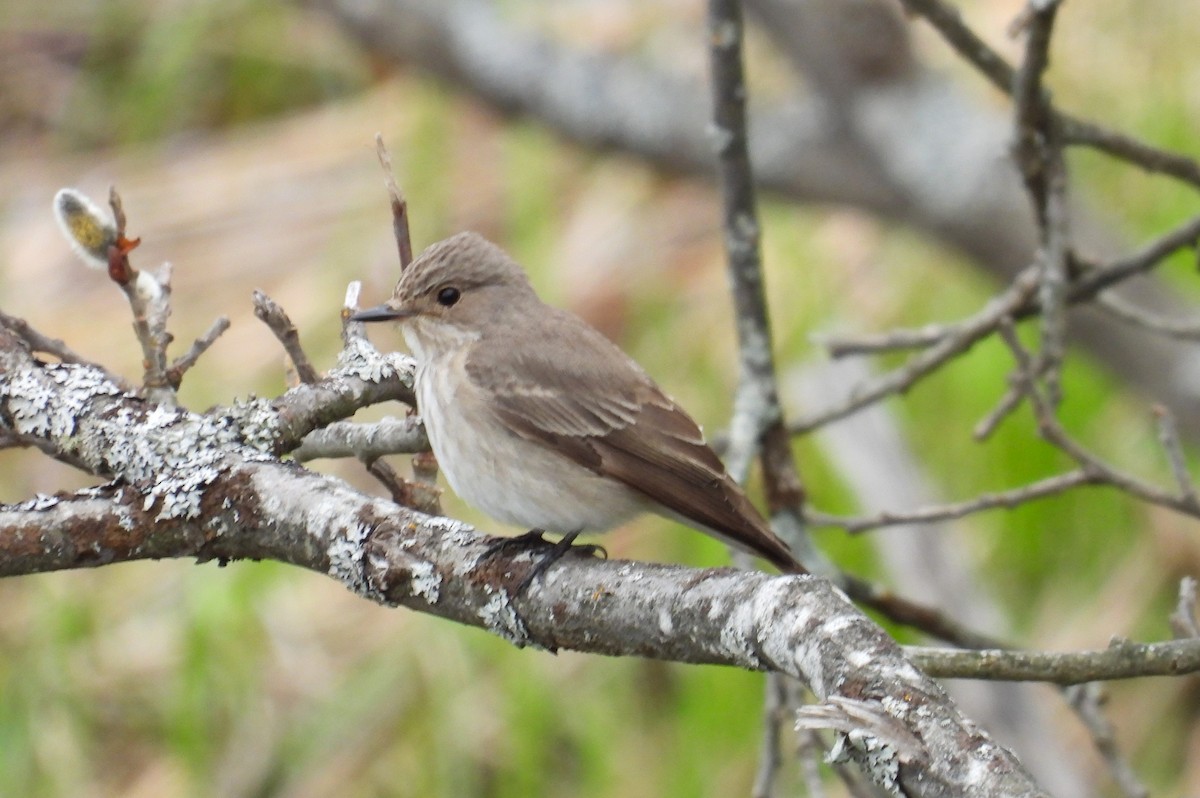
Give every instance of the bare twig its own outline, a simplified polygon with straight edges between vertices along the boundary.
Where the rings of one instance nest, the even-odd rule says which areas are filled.
[[[1060,115],[1060,130],[1065,144],[1090,147],[1137,166],[1149,172],[1168,175],[1194,186],[1200,186],[1200,166],[1195,159],[1155,147],[1126,134],[1105,128],[1087,120]]]
[[[817,333],[810,336],[810,341],[815,345],[823,347],[832,358],[839,358],[854,355],[888,352],[903,349],[917,349],[929,347],[954,334],[958,326],[954,324],[930,324],[916,329],[907,329],[899,328],[876,334],[865,334],[846,337]]]
[[[1069,256],[1068,215],[1066,200],[1066,170],[1056,120],[1042,81],[1048,64],[1051,34],[1058,6],[1057,0],[1030,2],[1019,19],[1020,27],[1027,31],[1025,54],[1021,67],[1014,76],[1012,91],[1014,106],[1014,135],[1013,153],[1032,203],[1039,232],[1038,266],[1040,275],[1038,298],[1041,315],[1041,347],[1039,371],[1045,382],[1048,402],[1056,406],[1061,400],[1060,373],[1065,347],[1067,261]]]
[[[1006,649],[1012,646],[992,636],[981,633],[961,623],[937,608],[922,604],[895,594],[886,587],[849,574],[844,574],[836,581],[851,599],[875,610],[891,621],[916,629],[933,638],[967,649]]]
[[[1091,453],[1071,437],[1061,425],[1054,414],[1054,409],[1033,380],[1034,366],[1032,358],[1016,336],[1011,324],[1003,323],[998,330],[1016,359],[1023,387],[1032,404],[1040,433],[1045,440],[1068,455],[1084,470],[1092,474],[1098,483],[1108,484],[1146,502],[1169,508],[1193,517],[1200,517],[1200,503],[1187,494],[1176,495],[1118,469]]]
[[[1197,495],[1196,485],[1188,469],[1174,416],[1166,405],[1155,405],[1152,409],[1158,423],[1158,436],[1165,452],[1173,475],[1182,496],[1193,504],[1200,506],[1200,499]]]
[[[1158,266],[1167,257],[1184,248],[1195,248],[1200,237],[1200,215],[1181,224],[1175,228],[1151,240],[1129,255],[1112,261],[1099,268],[1091,268],[1070,284],[1068,291],[1068,301],[1074,303],[1091,299],[1104,290],[1134,275],[1146,272]],[[1019,313],[1016,318],[1023,317]]]
[[[1193,325],[1186,323],[1156,322],[1117,300],[1111,303],[1102,292],[1132,276],[1150,271],[1160,265],[1168,257],[1185,248],[1195,248],[1200,240],[1200,215],[1151,240],[1130,254],[1101,265],[1087,263],[1076,255],[1071,256],[1071,269],[1079,274],[1066,285],[1066,304],[1073,305],[1103,297],[1102,305],[1113,305],[1112,310],[1120,315],[1124,309],[1125,320],[1180,337],[1191,338]],[[947,324],[933,324],[914,329],[895,330],[880,334],[849,337],[814,337],[815,341],[827,347],[833,357],[918,348],[926,348],[945,343],[963,335],[964,329],[973,326],[977,317],[970,317],[961,321]],[[1019,303],[1006,303],[1011,310],[1007,315],[1016,321],[1028,318],[1042,310],[1034,292],[1029,291]],[[1026,269],[1014,281],[1013,286],[1021,285],[1030,280],[1033,269]],[[993,300],[980,314],[987,315],[994,304],[1008,294]],[[988,334],[995,328],[986,327],[980,336]]]
[[[1169,619],[1170,625],[1175,636],[1180,639],[1193,638],[1200,638],[1200,624],[1197,620],[1196,614],[1197,594],[1197,581],[1195,577],[1185,576],[1180,581],[1178,597],[1176,607]]]
[[[187,352],[173,361],[167,373],[169,382],[175,387],[179,386],[184,375],[230,326],[230,320],[224,315],[215,320],[206,333],[196,340]]]
[[[1037,271],[1028,268],[1000,295],[992,299],[976,314],[954,325],[953,333],[925,351],[915,355],[903,366],[866,383],[845,400],[825,410],[791,422],[788,428],[793,433],[804,433],[846,416],[885,397],[905,391],[953,357],[966,351],[996,329],[1000,319],[1009,317],[1033,295],[1037,285]]]
[[[283,347],[294,367],[301,382],[308,384],[315,382],[321,377],[311,363],[300,342],[297,330],[289,317],[282,307],[261,290],[254,290],[253,295],[254,314],[266,324]]]
[[[930,523],[959,518],[982,511],[1000,508],[1011,509],[1032,501],[1056,495],[1083,485],[1094,485],[1101,481],[1098,476],[1082,468],[1041,480],[1007,491],[982,494],[970,500],[949,504],[921,508],[905,512],[884,512],[868,518],[839,517],[809,510],[806,515],[810,523],[816,526],[834,526],[842,528],[851,533],[859,533],[889,526],[917,523]]]
[[[1026,651],[1009,649],[960,650],[943,648],[906,647],[905,651],[913,662],[925,672],[939,678],[958,678],[1012,681],[1039,681],[1062,685],[1153,676],[1172,676],[1200,672],[1200,639],[1179,640],[1151,643],[1137,643],[1117,638],[1107,649],[1071,652]]]
[[[1150,792],[1140,780],[1118,748],[1112,726],[1101,710],[1104,698],[1101,686],[1093,682],[1073,686],[1066,690],[1067,700],[1083,723],[1102,758],[1109,769],[1117,786],[1127,798],[1148,798]]]
[[[1114,317],[1124,322],[1162,335],[1187,341],[1200,341],[1200,319],[1181,320],[1167,319],[1138,307],[1112,292],[1104,292],[1095,297],[1094,304],[1108,312]]]
[[[785,679],[779,674],[768,674],[765,683],[765,696],[763,708],[761,748],[754,783],[751,790],[751,798],[771,798],[775,793],[775,781],[781,765],[781,729],[784,721],[788,714],[788,687]]]
[[[396,182],[390,154],[385,145],[381,133],[376,133],[377,155],[385,174],[385,183],[389,196],[393,219],[393,230],[398,249],[399,261],[402,271],[413,261],[413,252],[408,217],[407,204]]]
[[[123,390],[130,392],[135,390],[134,386],[123,378],[110,372],[102,366],[76,353],[61,340],[48,337],[35,329],[22,318],[12,316],[0,311],[0,325],[14,333],[29,346],[31,351],[50,355],[57,358],[60,362],[87,365],[101,370],[114,382],[120,385]]]
[[[739,379],[726,457],[731,475],[741,483],[745,480],[756,451],[761,459],[771,515],[789,514],[795,523],[789,525],[787,541],[803,562],[818,563],[817,555],[800,522],[799,510],[803,501],[802,484],[792,455],[779,401],[771,332],[764,292],[760,242],[761,234],[747,140],[746,111],[747,93],[742,55],[743,21],[738,0],[711,0],[707,11],[713,107],[712,139],[716,150],[726,253],[738,335]]]
[[[1059,112],[1055,114],[1065,144],[1089,146],[1149,171],[1168,175],[1200,188],[1200,165],[1195,160],[1148,145],[1129,136]],[[899,0],[907,11],[925,18],[960,55],[973,65],[995,86],[1005,94],[1013,91],[1015,70],[1003,57],[980,38],[963,22],[958,10],[939,0]]]
[[[996,405],[975,427],[972,432],[972,436],[978,443],[987,440],[1005,419],[1009,417],[1020,406],[1024,399],[1024,392],[1014,385],[1010,385]]]

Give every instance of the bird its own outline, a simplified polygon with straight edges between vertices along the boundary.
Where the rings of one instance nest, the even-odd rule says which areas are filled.
[[[396,322],[416,362],[415,395],[431,447],[450,487],[463,501],[498,521],[529,529],[526,535],[505,539],[496,548],[545,542],[545,531],[563,535],[523,582],[524,586],[572,547],[579,533],[605,531],[647,511],[672,518],[768,562],[784,573],[807,573],[788,547],[772,530],[706,442],[700,427],[631,357],[577,315],[541,302],[522,267],[502,249],[479,234],[467,230],[432,245],[404,268],[392,296],[385,304],[353,313],[353,322]]]

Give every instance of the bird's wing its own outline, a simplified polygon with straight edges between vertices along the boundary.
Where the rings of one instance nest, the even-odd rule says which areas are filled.
[[[577,464],[621,482],[678,515],[720,536],[726,541],[764,557],[784,570],[796,570],[796,562],[785,545],[775,537],[707,443],[698,425],[655,384],[643,370],[603,336],[574,317],[555,314],[540,333],[558,338],[565,346],[530,345],[530,338],[500,335],[478,342],[467,362],[468,376],[492,398],[495,414],[515,435],[547,443]]]

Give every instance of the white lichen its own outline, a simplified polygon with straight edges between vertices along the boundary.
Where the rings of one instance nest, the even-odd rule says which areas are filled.
[[[893,795],[902,795],[899,779],[899,754],[893,746],[866,731],[859,729],[852,729],[839,735],[825,758],[829,764],[839,764],[851,761],[857,762],[864,770],[872,781]]]
[[[397,375],[407,375],[410,382],[415,371],[415,362],[412,357],[398,352],[381,353],[365,338],[352,337],[338,356],[338,365],[330,372],[330,376],[336,378],[353,377],[370,382],[379,382]]]
[[[424,561],[417,561],[410,568],[413,595],[423,598],[430,604],[436,604],[440,596],[442,578],[431,563]]]
[[[227,418],[196,414],[159,405],[145,405],[131,396],[125,396],[100,369],[73,364],[51,364],[14,369],[0,388],[0,399],[6,403],[16,431],[41,438],[74,455],[98,473],[109,473],[130,483],[148,486],[144,510],[159,505],[159,518],[198,519],[205,489],[219,478],[226,467],[230,452],[246,460],[267,460],[269,455],[260,447],[247,446],[241,435],[243,427]],[[112,400],[119,397],[131,401],[115,407]],[[266,422],[252,429],[261,434]]]
[[[326,552],[329,563],[328,574],[345,585],[353,592],[360,595],[366,595],[369,591],[362,565],[364,554],[364,543],[370,533],[370,528],[362,524],[355,524],[331,536]]]
[[[512,604],[511,599],[506,591],[499,590],[492,593],[488,600],[478,612],[485,629],[519,647],[523,647],[531,643],[527,628]]]

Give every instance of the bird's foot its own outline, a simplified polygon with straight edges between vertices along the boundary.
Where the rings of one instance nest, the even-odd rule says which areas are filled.
[[[512,592],[513,599],[522,594],[537,578],[545,573],[548,568],[569,552],[575,552],[588,556],[600,556],[606,559],[608,554],[602,546],[594,544],[582,544],[574,545],[574,541],[581,531],[578,530],[564,534],[559,541],[551,543],[545,539],[543,530],[533,529],[523,534],[499,539],[492,543],[476,561],[478,565],[501,554],[515,554],[525,550],[548,549],[538,557],[530,570]]]

